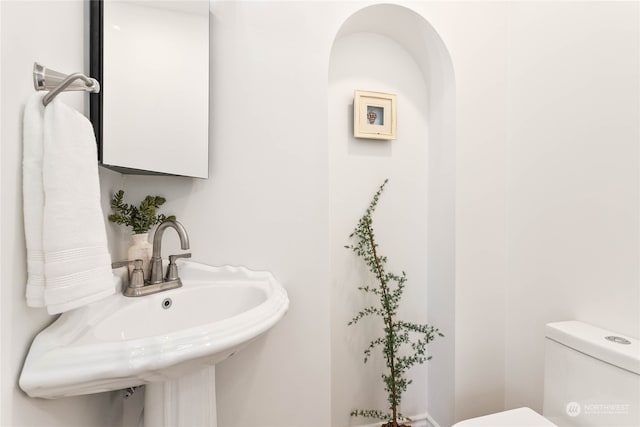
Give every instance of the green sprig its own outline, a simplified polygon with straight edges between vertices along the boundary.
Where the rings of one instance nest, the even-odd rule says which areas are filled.
[[[146,196],[139,206],[136,206],[124,203],[124,191],[120,190],[113,195],[110,205],[114,212],[108,216],[109,221],[131,227],[135,234],[139,234],[148,232],[152,226],[167,220],[174,220],[177,218],[173,215],[167,216],[163,214],[156,214],[156,210],[166,202],[166,198],[159,196]]]

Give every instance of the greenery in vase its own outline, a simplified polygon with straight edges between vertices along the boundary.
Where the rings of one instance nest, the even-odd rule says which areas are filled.
[[[364,215],[360,218],[354,231],[349,237],[356,240],[354,244],[345,246],[363,260],[376,280],[377,284],[358,287],[362,292],[375,295],[379,301],[379,305],[372,305],[362,310],[347,324],[351,325],[368,316],[379,316],[384,324],[384,335],[371,341],[364,353],[364,363],[368,360],[376,347],[381,347],[387,370],[382,375],[390,411],[356,409],[351,412],[351,416],[360,416],[380,419],[388,422],[382,427],[399,427],[399,421],[409,420],[399,412],[402,395],[412,381],[405,377],[406,371],[414,365],[423,363],[432,357],[426,355],[426,345],[437,336],[444,336],[439,330],[426,324],[417,324],[396,319],[402,293],[407,279],[404,271],[399,275],[386,271],[387,258],[379,253],[378,245],[375,240],[372,217],[380,197],[388,180],[385,180],[374,196]]]
[[[173,215],[167,216],[163,214],[156,214],[157,209],[166,202],[165,198],[158,196],[146,196],[139,206],[136,206],[124,203],[124,191],[120,190],[114,194],[110,205],[114,213],[108,216],[109,221],[131,227],[134,234],[147,233],[153,225],[169,220],[174,220],[177,218]]]

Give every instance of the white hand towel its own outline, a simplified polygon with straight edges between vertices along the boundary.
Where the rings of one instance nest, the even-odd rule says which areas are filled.
[[[43,142],[43,130],[44,108],[42,99],[46,93],[36,92],[31,97],[26,104],[23,123],[23,202],[25,235],[27,254],[27,271],[28,277],[26,289],[26,295],[27,305],[33,307],[44,307],[44,297],[45,282],[44,271],[44,257],[42,245],[42,233],[44,198],[42,176]]]
[[[43,133],[44,143],[42,173],[42,181],[45,194],[42,233],[42,246],[44,253],[44,273],[46,278],[44,301],[50,314],[60,313],[98,300],[114,293],[115,289],[110,263],[103,213],[101,207],[96,144],[92,126],[85,116],[55,98],[44,110]]]

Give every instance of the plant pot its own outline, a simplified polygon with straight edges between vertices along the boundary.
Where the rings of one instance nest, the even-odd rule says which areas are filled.
[[[131,244],[128,250],[127,260],[143,259],[143,263],[142,268],[144,272],[144,276],[145,280],[148,280],[150,276],[150,262],[152,255],[152,244],[148,241],[149,233],[132,234]],[[133,269],[133,265],[129,265],[129,274],[131,275]]]
[[[397,426],[398,427],[411,427],[411,421],[405,421],[407,420],[403,421],[398,421]],[[381,425],[381,427],[395,427],[393,422],[392,421]]]

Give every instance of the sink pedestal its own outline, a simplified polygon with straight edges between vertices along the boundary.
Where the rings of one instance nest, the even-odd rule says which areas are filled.
[[[144,427],[175,427],[184,426],[217,427],[215,383],[215,366],[206,366],[200,370],[177,379],[147,384],[145,388],[144,417]]]

